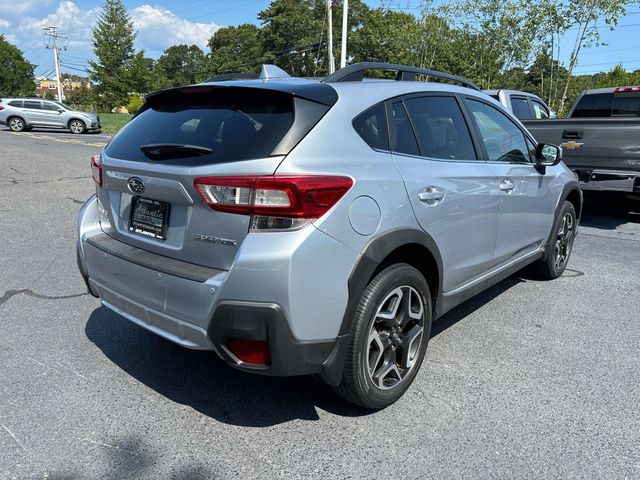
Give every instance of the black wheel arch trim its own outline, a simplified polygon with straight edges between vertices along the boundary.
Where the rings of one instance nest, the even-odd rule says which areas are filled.
[[[554,219],[553,224],[545,245],[545,252],[543,256],[543,260],[548,259],[548,254],[554,242],[554,230],[553,226],[560,213],[565,201],[567,201],[572,194],[577,194],[579,199],[579,204],[576,210],[576,217],[577,222],[576,229],[579,227],[583,206],[583,197],[582,190],[580,189],[578,181],[572,181],[564,185],[564,186],[554,213]]]
[[[352,270],[348,280],[348,300],[337,339],[332,352],[324,363],[321,376],[325,382],[333,386],[339,385],[341,379],[348,346],[350,341],[350,333],[352,325],[362,294],[376,271],[387,256],[399,248],[408,245],[417,244],[427,249],[436,261],[438,272],[438,285],[432,299],[433,305],[432,319],[436,319],[442,309],[442,261],[439,249],[434,239],[424,231],[416,229],[396,229],[385,233],[371,240],[365,248]]]

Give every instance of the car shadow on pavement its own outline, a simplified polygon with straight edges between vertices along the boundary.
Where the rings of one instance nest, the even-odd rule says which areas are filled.
[[[296,419],[319,420],[316,407],[336,415],[345,416],[364,416],[374,412],[352,405],[339,397],[327,386],[312,377],[297,377],[281,378],[256,375],[234,369],[219,359],[215,353],[185,349],[139,327],[104,307],[100,307],[93,311],[86,324],[85,334],[104,353],[106,357],[126,373],[174,402],[190,406],[201,413],[221,422],[240,426],[265,427],[283,423]],[[454,309],[434,323],[432,330],[432,338],[464,318],[505,291],[523,281],[517,277],[510,277]]]
[[[319,420],[316,407],[340,416],[360,416],[373,413],[352,405],[340,398],[323,383],[311,377],[293,377],[283,378],[262,376],[236,370],[220,360],[214,352],[188,350],[143,329],[104,307],[99,307],[90,315],[85,328],[86,335],[111,361],[126,373],[174,402],[190,406],[203,414],[225,423],[242,426],[265,427],[283,423],[296,419]]]
[[[605,230],[614,230],[618,227],[628,223],[640,223],[640,200],[634,200],[616,192],[584,192],[584,205],[580,224],[581,226],[595,228]]]

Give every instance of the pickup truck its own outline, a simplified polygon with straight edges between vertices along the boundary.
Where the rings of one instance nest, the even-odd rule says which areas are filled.
[[[499,89],[497,90],[484,90],[484,92],[499,102],[518,119],[522,121],[527,120],[537,119],[556,118],[556,113],[551,110],[541,98],[534,94],[526,92],[506,89]]]
[[[640,194],[640,87],[615,87],[583,91],[570,108],[569,119],[521,119],[522,122],[538,141],[559,145],[563,148],[563,161],[577,174],[582,190],[615,191]],[[504,100],[498,99],[505,106]]]

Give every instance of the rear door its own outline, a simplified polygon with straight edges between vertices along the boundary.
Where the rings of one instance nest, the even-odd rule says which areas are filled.
[[[170,91],[153,98],[129,124],[118,133],[102,153],[103,185],[98,191],[98,197],[108,221],[102,221],[102,228],[109,235],[128,244],[156,253],[192,263],[215,268],[228,269],[249,230],[250,216],[216,211],[207,206],[196,190],[193,181],[201,176],[272,175],[286,152],[283,143],[293,147],[329,107],[322,105],[315,109],[306,105],[316,103],[298,98],[288,93],[261,89],[203,86]],[[294,128],[294,112],[298,112],[296,120],[304,123]],[[243,195],[238,189],[220,194]],[[309,117],[318,114],[314,121]]]
[[[497,234],[499,199],[495,174],[489,165],[477,159],[476,147],[456,95],[444,93],[415,95],[389,102],[392,151],[394,160],[404,180],[412,207],[421,226],[435,241],[439,247],[443,263],[443,288],[446,293],[453,290],[489,270],[496,264],[493,254]]]
[[[506,261],[536,250],[549,234],[553,218],[556,196],[550,187],[553,179],[551,168],[546,175],[540,174],[535,167],[531,153],[535,146],[523,129],[503,112],[478,98],[466,97],[465,104],[478,135],[482,141],[483,156],[496,173],[500,192],[500,212],[499,231],[495,249],[495,256],[500,261]]]
[[[26,122],[31,125],[41,125],[46,124],[46,120],[43,118],[42,107],[42,102],[38,100],[24,100],[23,105],[22,112]]]

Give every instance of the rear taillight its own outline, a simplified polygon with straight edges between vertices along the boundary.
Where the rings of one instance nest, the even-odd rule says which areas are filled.
[[[0,105],[0,111],[4,109],[4,106]]]
[[[251,228],[255,230],[284,230],[298,228],[324,215],[353,185],[352,178],[337,176],[295,175],[266,176],[203,177],[195,180],[195,188],[209,207],[218,211],[252,216]]]
[[[102,166],[101,159],[99,155],[91,156],[91,162],[92,178],[100,188],[102,185]]]

